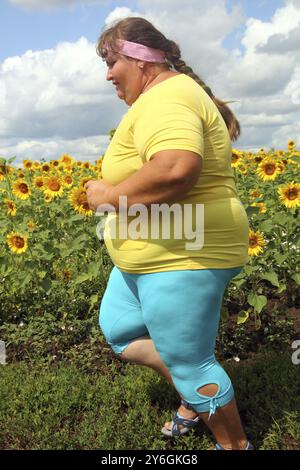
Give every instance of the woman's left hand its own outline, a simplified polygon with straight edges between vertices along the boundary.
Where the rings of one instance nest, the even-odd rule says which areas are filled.
[[[92,210],[96,210],[100,205],[107,204],[112,204],[112,201],[110,199],[110,194],[114,186],[108,183],[103,180],[89,180],[85,185],[86,193],[89,206]]]

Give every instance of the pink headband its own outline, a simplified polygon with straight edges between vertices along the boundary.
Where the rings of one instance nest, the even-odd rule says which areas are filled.
[[[120,39],[117,41],[118,45],[118,50],[117,52],[132,58],[138,59],[149,62],[156,62],[161,63],[165,62],[165,53],[158,49],[151,48],[147,46],[137,43]]]

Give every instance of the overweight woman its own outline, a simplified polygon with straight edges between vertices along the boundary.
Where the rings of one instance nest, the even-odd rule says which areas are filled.
[[[107,79],[114,87],[118,98],[125,101],[129,108],[118,127],[105,154],[102,168],[103,180],[86,182],[88,201],[91,208],[109,208],[104,233],[106,246],[114,265],[100,308],[100,327],[115,353],[125,360],[153,368],[168,380],[176,389],[181,399],[181,404],[172,421],[165,424],[161,431],[167,436],[178,436],[188,433],[202,418],[216,438],[215,450],[249,450],[254,448],[245,435],[236,405],[232,384],[227,374],[215,358],[215,345],[224,291],[230,280],[241,271],[248,258],[248,221],[243,207],[238,197],[231,167],[231,141],[239,137],[240,127],[233,113],[224,102],[214,96],[210,88],[183,62],[178,44],[168,39],[144,18],[130,17],[121,20],[106,29],[100,36],[97,51],[107,65]],[[140,217],[135,221],[138,208]]]

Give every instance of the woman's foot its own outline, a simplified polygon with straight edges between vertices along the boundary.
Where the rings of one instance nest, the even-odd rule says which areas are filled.
[[[190,405],[186,401],[182,400],[181,404],[176,414],[171,422],[166,422],[162,430],[163,434],[170,437],[174,436],[183,435],[193,428],[199,423],[200,417],[198,413],[194,411]]]
[[[218,443],[215,445],[214,450],[254,450],[254,448],[251,442],[246,440],[247,441],[242,441],[238,443],[235,447],[228,447],[222,446]]]

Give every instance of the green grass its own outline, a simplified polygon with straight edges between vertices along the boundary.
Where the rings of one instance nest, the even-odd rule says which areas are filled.
[[[0,367],[0,420],[2,424],[0,431],[0,449],[89,449],[122,450],[126,449],[167,450],[184,450],[207,449],[212,446],[212,437],[203,424],[183,438],[173,439],[164,438],[160,431],[164,422],[170,419],[178,405],[177,395],[171,387],[152,370],[115,361],[101,369],[87,371],[74,364],[62,363],[55,365],[19,363],[8,364]],[[249,438],[258,449],[300,449],[300,367],[291,363],[291,352],[285,353],[270,353],[237,363],[230,361],[222,363],[232,378],[240,412]]]

